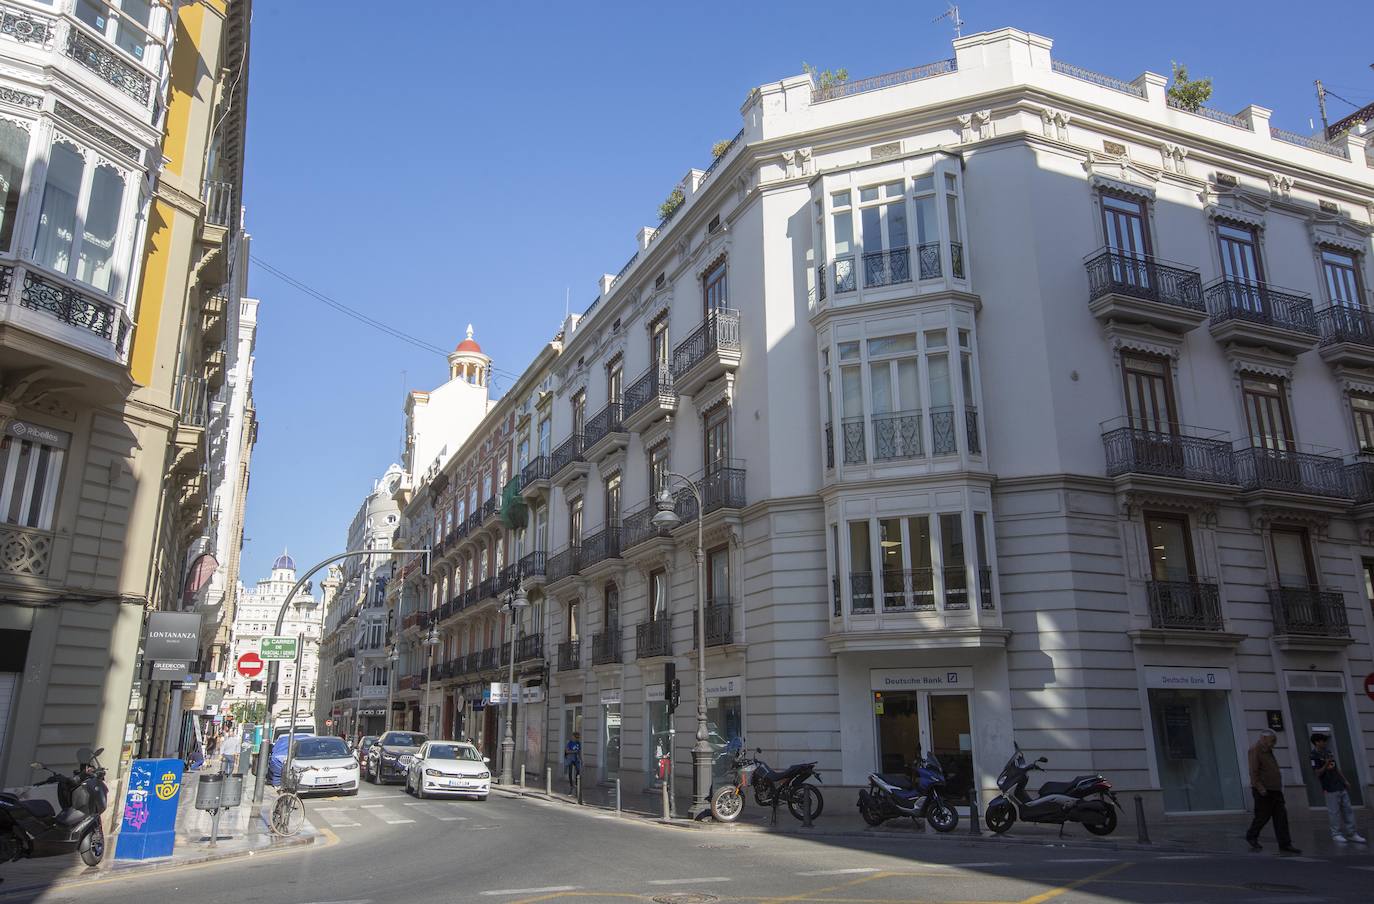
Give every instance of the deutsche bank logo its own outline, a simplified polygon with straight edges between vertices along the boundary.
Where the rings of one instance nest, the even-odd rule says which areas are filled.
[[[950,684],[958,684],[958,672],[947,672],[947,676],[946,681]]]
[[[1216,682],[1215,673],[1207,673],[1206,680],[1208,684],[1215,684]]]

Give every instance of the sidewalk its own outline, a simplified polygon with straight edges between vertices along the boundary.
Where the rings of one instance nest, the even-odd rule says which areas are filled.
[[[217,844],[210,848],[211,814],[193,808],[197,777],[206,770],[186,772],[180,797],[177,821],[177,838],[172,856],[143,861],[115,860],[118,836],[107,835],[105,855],[100,867],[85,867],[78,854],[19,861],[0,865],[0,897],[17,892],[40,890],[56,885],[144,873],[148,871],[249,856],[270,851],[314,844],[322,835],[308,820],[310,804],[307,800],[307,821],[301,832],[291,838],[279,838],[269,833],[267,820],[276,797],[273,788],[267,787],[263,804],[256,808],[251,802],[253,779],[246,779],[243,805],[221,812]],[[103,817],[108,825],[109,809]],[[120,805],[111,800],[111,808]]]
[[[1074,823],[1066,826],[1061,839],[1058,827],[1018,823],[1004,836],[995,836],[980,822],[980,835],[971,834],[969,818],[961,814],[958,828],[946,835],[916,828],[911,819],[891,820],[876,828],[866,825],[856,807],[858,788],[822,786],[824,810],[811,829],[803,827],[783,806],[779,808],[777,827],[771,826],[771,810],[756,806],[751,794],[737,823],[722,825],[709,820],[691,822],[685,816],[692,797],[678,793],[671,825],[704,831],[769,832],[817,837],[904,837],[918,843],[974,842],[993,845],[1022,844],[1078,847],[1091,849],[1274,856],[1278,850],[1271,825],[1266,828],[1260,839],[1265,849],[1262,854],[1251,854],[1243,837],[1251,816],[1247,813],[1221,817],[1170,817],[1147,823],[1148,845],[1139,840],[1132,799],[1123,798],[1118,828],[1110,837],[1098,838]],[[1306,856],[1328,858],[1374,854],[1374,844],[1339,844],[1331,840],[1326,814],[1290,809],[1290,825],[1294,841]],[[663,821],[662,793],[622,788],[620,809],[627,818]],[[555,781],[553,795],[546,795],[544,787],[492,785],[494,791],[512,796],[523,796],[576,806],[577,800]],[[583,787],[583,805],[609,810],[615,810],[615,786],[591,785]],[[1374,821],[1365,808],[1356,815],[1362,832],[1373,839]]]

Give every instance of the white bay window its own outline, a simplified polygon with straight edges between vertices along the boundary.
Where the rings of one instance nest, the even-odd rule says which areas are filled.
[[[60,139],[53,144],[50,152],[35,238],[34,261],[41,265],[110,294],[116,289],[115,268],[125,197],[125,175],[104,161],[92,167],[87,165],[87,154],[68,141]]]

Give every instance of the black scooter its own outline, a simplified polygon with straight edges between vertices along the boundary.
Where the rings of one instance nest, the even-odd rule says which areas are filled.
[[[1018,819],[1033,823],[1056,824],[1062,827],[1069,822],[1079,822],[1092,834],[1102,836],[1110,835],[1117,826],[1117,810],[1121,809],[1111,785],[1101,774],[1080,775],[1068,782],[1045,782],[1033,798],[1027,794],[1026,788],[1031,771],[1044,771],[1040,765],[1049,761],[1042,756],[1030,764],[1017,744],[1015,752],[998,777],[997,786],[1003,793],[989,802],[985,817],[986,825],[996,834],[1006,833]]]
[[[101,863],[106,847],[100,819],[108,804],[108,789],[104,781],[106,772],[97,759],[103,748],[93,751],[86,746],[78,750],[78,767],[70,776],[56,772],[37,762],[31,764],[33,768],[47,770],[51,775],[37,785],[56,784],[61,811],[56,812],[48,801],[22,799],[16,795],[0,792],[0,862],[77,853],[89,867]]]

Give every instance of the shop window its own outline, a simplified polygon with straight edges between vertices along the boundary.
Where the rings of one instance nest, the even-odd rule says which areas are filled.
[[[11,421],[7,428],[7,435],[0,437],[0,522],[40,530],[51,530],[63,462],[70,436],[60,431],[34,427],[19,421]]]

